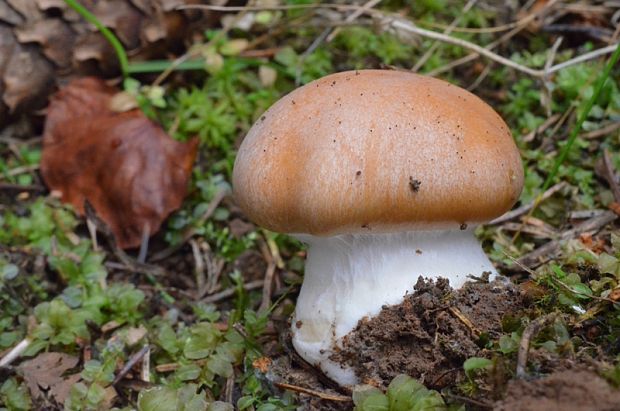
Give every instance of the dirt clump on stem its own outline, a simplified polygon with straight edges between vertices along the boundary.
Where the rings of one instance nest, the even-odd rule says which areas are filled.
[[[514,314],[524,309],[524,300],[517,287],[506,281],[496,280],[489,283],[467,283],[461,290],[452,291],[446,279],[426,280],[420,277],[412,294],[407,295],[401,305],[385,306],[376,317],[363,319],[353,331],[344,338],[342,349],[330,358],[334,361],[354,369],[362,382],[384,387],[398,374],[407,374],[417,379],[429,388],[440,389],[457,383],[462,375],[464,361],[471,357],[485,357],[484,338],[496,338],[501,334],[502,319],[506,313]]]

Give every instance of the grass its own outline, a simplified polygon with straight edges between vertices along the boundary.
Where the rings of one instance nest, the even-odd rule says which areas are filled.
[[[0,209],[0,353],[4,353],[26,337],[31,343],[22,357],[30,360],[45,352],[62,352],[83,359],[86,351],[92,352],[73,372],[81,375],[63,406],[71,410],[103,409],[107,393],[122,365],[149,347],[151,387],[130,388],[117,384],[123,409],[230,410],[293,410],[302,400],[290,392],[277,390],[266,376],[255,369],[257,361],[284,355],[276,333],[286,329],[286,320],[294,308],[294,295],[303,275],[303,248],[294,239],[241,224],[243,218],[230,202],[221,202],[206,223],[199,220],[221,191],[228,192],[237,143],[266,108],[291,89],[334,71],[390,65],[409,69],[433,41],[404,39],[366,25],[344,27],[334,41],[306,53],[323,28],[310,25],[312,10],[274,12],[251,31],[211,31],[204,36],[209,63],[190,60],[176,68],[196,70],[190,83],[149,87],[147,77],[126,82],[126,90],[135,95],[142,109],[181,141],[198,136],[202,147],[193,174],[190,193],[181,210],[173,215],[154,243],[161,248],[180,243],[184,232],[191,228],[207,264],[223,267],[211,284],[210,295],[231,290],[230,295],[209,304],[191,297],[196,278],[191,248],[186,246],[159,264],[171,273],[166,279],[119,269],[109,249],[94,251],[83,227],[72,211],[49,197],[9,198]],[[564,70],[549,80],[547,92],[533,79],[495,64],[475,92],[492,104],[509,123],[523,157],[527,180],[520,204],[532,203],[550,185],[564,180],[566,187],[532,211],[533,228],[546,224],[561,233],[572,211],[605,209],[615,201],[608,186],[599,178],[595,166],[603,148],[609,149],[614,166],[620,167],[617,132],[593,139],[582,136],[618,119],[620,102],[616,67],[620,47],[601,71],[602,61],[587,62]],[[502,337],[486,342],[494,360],[473,358],[464,364],[464,381],[453,390],[464,396],[482,393],[498,361],[514,365],[521,335],[535,316],[557,311],[565,314],[536,337],[532,344],[559,358],[581,351],[593,354],[597,346],[606,349],[606,368],[600,372],[615,385],[620,385],[619,348],[612,343],[619,338],[620,318],[613,299],[620,285],[620,242],[615,226],[607,226],[602,235],[565,241],[560,256],[526,274],[541,295],[535,299],[533,315],[506,320]],[[436,402],[434,409],[459,409],[463,403],[445,400],[406,377],[401,377],[385,392],[365,387],[352,395],[357,409],[396,410],[395,398],[406,402],[416,395]],[[505,267],[541,244],[541,236],[523,231],[517,239],[507,225],[478,229],[491,259]],[[0,142],[0,175],[3,182],[28,186],[39,182],[28,166],[38,165],[40,148],[17,143],[17,151]],[[446,7],[444,1],[388,2],[384,6],[388,11],[405,10],[409,17],[423,24],[448,24],[458,15],[458,7]],[[29,409],[42,400],[33,398],[19,373],[0,371],[0,409],[16,410]],[[521,63],[535,67],[544,64],[550,39],[542,32],[524,34],[502,52]],[[264,277],[264,255],[277,262],[281,283],[268,308],[261,310],[262,291],[247,286]],[[275,28],[282,28],[263,46],[279,48],[268,58],[245,58],[230,45],[233,40],[253,40]],[[421,69],[422,73],[435,70],[467,54],[457,46],[441,45]],[[124,74],[166,70],[169,62],[127,63],[123,50],[115,47]],[[445,73],[445,78],[465,87],[472,84],[488,62]],[[462,16],[461,24],[483,28],[494,24],[494,14],[474,8]],[[550,117],[570,110],[577,113],[536,134],[533,139],[524,139]],[[563,61],[594,45],[583,44],[559,50],[556,60]],[[491,34],[458,33],[460,37],[483,45],[495,39]],[[594,318],[600,333],[590,339],[584,337],[579,328]],[[267,81],[260,73],[266,71],[276,74],[275,81]]]

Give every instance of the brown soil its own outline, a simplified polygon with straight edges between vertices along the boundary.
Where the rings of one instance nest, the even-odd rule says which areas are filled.
[[[473,356],[491,358],[493,353],[483,348],[485,341],[498,339],[502,332],[502,321],[510,317],[517,318],[528,314],[529,299],[525,290],[506,281],[496,281],[489,283],[469,283],[459,290],[453,291],[446,280],[440,279],[435,282],[419,278],[412,294],[407,296],[402,304],[384,307],[378,316],[360,321],[356,329],[345,338],[344,348],[331,359],[354,368],[362,382],[385,388],[394,377],[400,374],[406,374],[416,378],[430,388],[441,390],[450,397],[455,387],[466,380],[463,371],[463,362]],[[529,357],[530,363],[537,363],[537,371],[550,374],[535,380],[507,380],[515,364],[497,362],[495,371],[484,380],[478,380],[479,389],[470,402],[461,394],[452,399],[465,401],[468,410],[521,411],[620,411],[620,390],[616,390],[594,372],[587,370],[574,358],[570,361],[545,350],[532,347]],[[284,356],[273,355],[275,359],[264,376],[270,384],[285,383],[315,391],[315,394],[301,394],[299,399],[303,409],[336,411],[352,409],[353,403],[328,400],[325,396],[347,394],[334,388],[318,370],[300,360],[292,351]]]
[[[446,280],[440,279],[435,282],[420,278],[411,295],[407,296],[402,304],[384,307],[380,314],[374,318],[362,320],[354,331],[345,338],[343,350],[331,357],[337,362],[353,367],[363,382],[385,387],[397,375],[406,374],[418,379],[428,387],[438,389],[455,384],[462,373],[464,360],[476,356],[485,356],[486,352],[482,347],[480,335],[488,334],[492,338],[497,338],[501,331],[501,322],[505,314],[518,312],[524,309],[523,298],[516,287],[507,282],[499,281],[488,283],[467,283],[461,290],[453,291]]]
[[[506,398],[494,406],[494,411],[620,411],[620,390],[615,390],[603,379],[591,371],[579,370],[568,370],[555,373],[544,378],[535,381],[513,380],[509,385]]]

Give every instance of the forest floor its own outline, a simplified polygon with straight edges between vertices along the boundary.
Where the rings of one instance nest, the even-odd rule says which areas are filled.
[[[115,57],[93,52],[90,65],[63,69],[48,32],[25,27],[6,10],[0,10],[0,25],[26,53],[42,53],[33,69],[59,87],[86,73],[108,81],[97,93],[153,120],[178,142],[197,141],[177,149],[196,159],[184,177],[190,186],[185,198],[148,242],[141,231],[116,237],[97,218],[103,211],[84,209],[89,221],[60,200],[41,172],[43,134],[54,110],[46,108],[52,88],[26,94],[9,94],[16,81],[31,91],[42,84],[31,71],[11,72],[0,63],[0,177],[0,409],[247,410],[291,410],[299,408],[329,410],[581,410],[620,410],[620,192],[620,108],[619,67],[613,67],[605,83],[600,80],[618,41],[620,8],[612,2],[592,1],[390,0],[303,7],[309,2],[289,0],[278,7],[265,6],[168,11],[169,23],[181,14],[202,13],[201,26],[157,60],[145,65],[141,53],[128,53],[130,74],[123,82]],[[297,87],[334,72],[370,68],[412,70],[447,80],[471,91],[491,105],[507,121],[521,154],[526,175],[523,193],[512,211],[475,231],[488,256],[510,282],[474,281],[455,291],[445,281],[420,279],[401,305],[385,307],[378,317],[362,320],[334,359],[355,369],[364,384],[350,390],[339,387],[294,353],[290,340],[290,319],[303,278],[304,246],[293,238],[257,227],[246,218],[231,196],[231,174],[236,151],[249,128],[275,100]],[[69,153],[59,153],[56,163],[67,163],[66,173],[81,175],[108,153],[97,151],[89,161],[75,162]],[[36,18],[60,20],[72,28],[81,18],[50,6]],[[70,113],[64,134],[77,133],[81,110]],[[126,185],[114,187],[128,204],[138,203]],[[132,221],[118,206],[120,230]],[[120,27],[112,27],[128,51],[132,51]],[[156,176],[163,166],[145,167],[141,174]],[[139,247],[122,250],[119,246],[136,240]],[[92,88],[83,93],[91,105],[95,94]],[[171,204],[175,203],[162,184],[161,194]],[[8,7],[27,14],[15,0]],[[139,11],[135,1],[118,1]]]

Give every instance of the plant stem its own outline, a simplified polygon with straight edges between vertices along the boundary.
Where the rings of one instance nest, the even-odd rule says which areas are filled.
[[[544,193],[549,187],[558,173],[559,168],[566,158],[578,135],[594,104],[595,104],[599,97],[605,82],[608,78],[612,69],[617,62],[620,56],[620,42],[609,60],[602,74],[599,78],[595,86],[594,92],[590,99],[586,103],[573,129],[572,129],[567,142],[557,159],[541,190]]]
[[[99,19],[83,6],[75,0],[64,0],[66,4],[76,11],[79,14],[87,21],[93,24],[97,28],[110,44],[113,48],[118,58],[123,78],[128,78],[129,68],[127,55],[123,46],[116,36],[106,27],[101,22]]]

